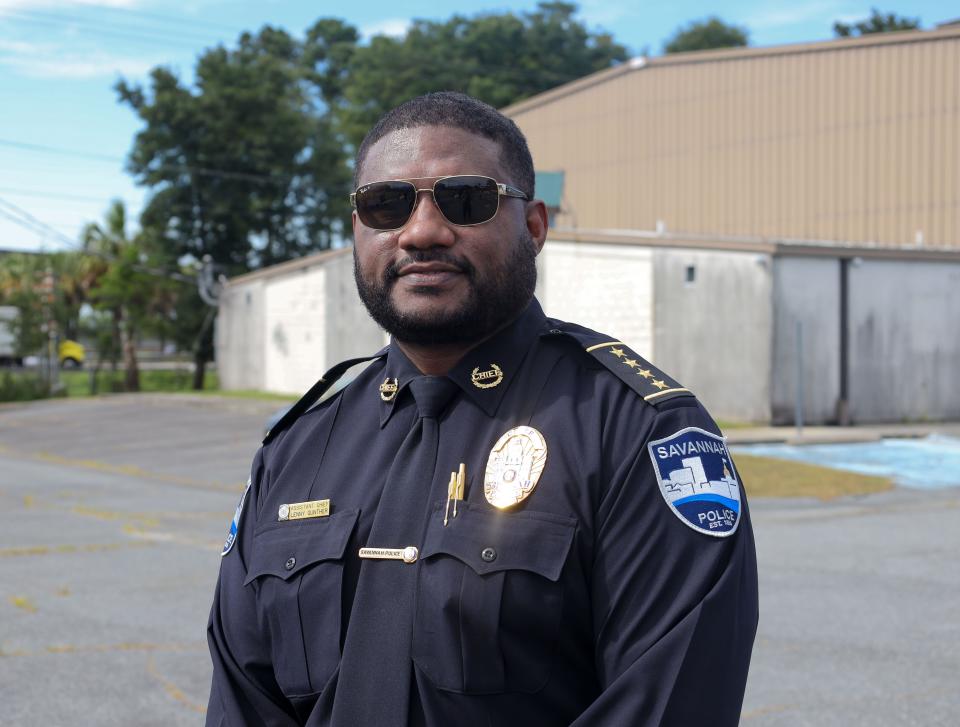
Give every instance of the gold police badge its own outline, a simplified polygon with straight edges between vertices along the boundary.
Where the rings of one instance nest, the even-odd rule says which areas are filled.
[[[512,429],[503,434],[493,447],[489,456],[484,477],[484,494],[487,501],[496,508],[508,508],[526,499],[535,488],[545,465],[547,454],[547,447],[543,436],[538,430],[527,426],[520,426]]]

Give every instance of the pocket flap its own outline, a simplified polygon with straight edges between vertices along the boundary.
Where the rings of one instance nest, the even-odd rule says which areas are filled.
[[[288,522],[272,523],[254,534],[250,563],[244,585],[263,575],[272,575],[286,580],[317,562],[342,559],[348,542],[359,514],[359,510],[349,510],[335,513],[327,517],[310,519],[302,522]]]
[[[458,516],[449,518],[447,526],[443,525],[445,501],[437,505],[429,523],[421,557],[425,558],[442,553],[451,555],[465,563],[480,575],[505,570],[526,570],[553,581],[558,580],[570,549],[577,525],[576,518],[549,513],[526,510],[515,513],[493,511],[483,506],[461,502],[458,507]]]

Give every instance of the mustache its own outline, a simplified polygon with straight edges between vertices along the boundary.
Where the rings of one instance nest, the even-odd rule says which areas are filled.
[[[389,265],[384,272],[384,279],[388,284],[399,278],[399,270],[408,265],[416,263],[423,263],[440,262],[451,266],[471,278],[475,275],[475,267],[469,260],[455,256],[447,250],[439,249],[428,249],[424,250],[415,250],[408,253],[406,257]]]

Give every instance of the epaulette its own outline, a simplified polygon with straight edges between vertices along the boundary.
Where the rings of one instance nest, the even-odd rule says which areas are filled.
[[[649,403],[655,406],[675,398],[684,397],[694,397],[693,393],[640,356],[623,343],[604,334],[571,323],[548,319],[549,333],[555,335],[561,335],[573,340],[586,353],[590,355]]]
[[[332,386],[353,366],[380,358],[386,354],[388,347],[386,347],[371,356],[349,359],[339,363],[326,372],[283,416],[270,430],[261,443],[266,445],[298,418],[308,411],[323,395]]]

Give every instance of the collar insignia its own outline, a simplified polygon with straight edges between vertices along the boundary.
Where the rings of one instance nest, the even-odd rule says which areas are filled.
[[[471,374],[471,380],[474,386],[481,389],[486,389],[498,386],[503,381],[503,374],[502,370],[495,362],[490,369],[484,371],[480,371],[479,367],[474,368]]]
[[[387,377],[379,387],[380,396],[383,401],[388,402],[392,401],[396,396],[398,389],[398,379]]]

